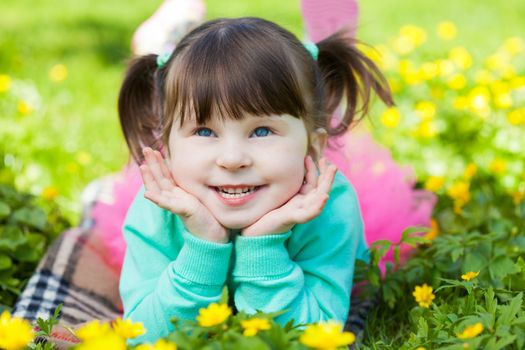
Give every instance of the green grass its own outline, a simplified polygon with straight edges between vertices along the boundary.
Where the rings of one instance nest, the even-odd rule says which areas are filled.
[[[4,0],[0,3],[0,74],[5,74],[34,86],[40,98],[40,105],[34,115],[19,117],[21,125],[33,125],[34,130],[17,142],[0,141],[0,152],[14,156],[18,161],[17,169],[43,165],[53,171],[35,172],[30,180],[17,180],[18,185],[38,193],[43,186],[56,185],[63,194],[61,204],[73,213],[78,212],[78,196],[82,188],[91,180],[121,168],[127,162],[127,151],[120,132],[116,107],[116,100],[126,61],[130,55],[129,43],[134,29],[156,9],[160,1],[125,2],[113,0],[98,1],[76,0],[44,1]],[[439,2],[408,0],[388,1],[369,0],[361,2],[361,14],[358,37],[372,44],[384,43],[394,36],[403,24],[415,24],[426,28],[432,36],[436,25],[441,20],[453,20],[458,26],[461,35],[456,41],[480,55],[487,55],[507,37],[520,34],[525,22],[525,3],[521,0],[510,0],[503,2],[465,0],[461,1],[444,0]],[[228,1],[208,0],[208,17],[261,16],[277,22],[301,37],[303,32],[298,0],[288,1]],[[50,68],[57,63],[66,64],[69,72],[68,79],[59,84],[50,82],[48,75]],[[78,153],[82,151],[92,154],[92,162],[81,164],[79,172],[67,172],[67,164],[78,163]],[[427,47],[422,50],[439,51],[439,47]],[[3,112],[1,118],[12,118]]]

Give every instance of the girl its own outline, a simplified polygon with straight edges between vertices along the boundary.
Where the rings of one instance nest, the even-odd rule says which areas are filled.
[[[224,286],[228,286],[236,310],[270,312],[286,310],[277,320],[284,323],[291,319],[303,324],[332,318],[343,322],[347,319],[355,259],[367,259],[362,221],[355,193],[346,179],[320,157],[327,137],[343,134],[353,122],[366,114],[372,89],[389,106],[392,102],[386,81],[373,63],[356,49],[352,41],[340,32],[314,45],[303,46],[294,35],[273,23],[258,18],[217,19],[201,25],[183,38],[166,62],[156,54],[140,57],[131,64],[120,93],[119,112],[126,140],[135,160],[140,163],[145,189],[139,192],[128,213],[124,227],[127,249],[121,276],[120,289],[126,318],[144,323],[148,333],[135,341],[153,340],[171,331],[171,318],[194,319],[200,308],[218,300]],[[347,104],[340,120],[330,118],[343,101]],[[146,146],[161,149],[162,154]]]

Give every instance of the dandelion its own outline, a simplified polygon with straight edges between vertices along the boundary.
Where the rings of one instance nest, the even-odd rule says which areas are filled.
[[[328,321],[328,322],[311,325],[306,328],[303,334],[299,337],[299,341],[303,344],[314,349],[331,350],[352,344],[355,340],[355,335],[350,332],[343,332],[343,325],[334,321]]]
[[[421,307],[425,308],[429,308],[436,296],[432,293],[433,289],[433,288],[425,283],[421,286],[416,286],[413,295],[416,301],[419,305]]]
[[[457,28],[455,24],[453,22],[449,21],[443,21],[438,24],[437,31],[438,37],[443,40],[448,41],[453,40],[457,35]]]
[[[149,343],[138,345],[140,346],[135,347],[135,350],[176,350],[177,348],[176,344],[171,342],[169,342],[163,339],[159,339],[155,344],[149,344]]]
[[[92,156],[89,152],[83,151],[81,151],[76,154],[76,159],[79,164],[84,165],[89,165],[92,161],[93,157]]]
[[[25,115],[31,114],[34,110],[33,106],[27,102],[23,100],[20,100],[17,105],[17,109],[20,114]]]
[[[475,75],[474,76],[474,80],[477,84],[486,85],[490,84],[491,83],[495,80],[494,76],[490,71],[483,69],[476,71]]]
[[[135,338],[144,334],[145,334],[145,330],[143,325],[141,322],[133,323],[130,319],[122,320],[119,316],[112,324],[113,330],[114,328],[115,333],[119,335],[125,339]]]
[[[473,163],[469,163],[466,167],[464,171],[464,176],[466,179],[470,179],[474,177],[477,172],[478,167],[477,166],[477,165]]]
[[[200,326],[207,327],[215,326],[224,322],[231,315],[232,311],[230,307],[226,304],[211,303],[207,308],[201,308],[199,311],[199,315],[197,316],[197,320]]]
[[[442,176],[431,176],[425,181],[424,187],[428,190],[434,192],[436,192],[442,188],[444,184],[444,177]]]
[[[507,166],[506,162],[502,159],[498,158],[495,158],[489,165],[489,170],[495,174],[498,175],[500,175],[504,173],[507,167]]]
[[[525,123],[525,108],[520,108],[511,111],[507,113],[507,119],[510,123],[514,125],[518,125],[524,123]]]
[[[471,196],[469,188],[470,184],[465,181],[458,181],[451,186],[447,189],[447,193],[454,201],[454,210],[458,215],[461,211],[461,209],[466,203],[470,201]]]
[[[96,337],[84,341],[79,345],[75,348],[78,350],[126,350],[126,344],[125,340],[114,332],[109,331],[107,333],[101,334]]]
[[[494,103],[496,107],[502,109],[507,109],[513,106],[513,100],[511,95],[509,91],[504,93],[499,93],[494,96]]]
[[[512,37],[505,40],[505,41],[503,45],[503,49],[507,52],[512,55],[515,55],[521,52],[525,49],[525,47],[524,43],[522,39],[518,37]]]
[[[59,192],[57,188],[53,186],[48,186],[43,189],[41,196],[46,200],[50,201],[55,199],[59,194]]]
[[[422,28],[414,25],[405,25],[400,28],[400,35],[403,37],[408,38],[409,41],[416,47],[422,45],[427,39],[427,35],[426,31]]]
[[[479,271],[477,272],[476,272],[471,271],[466,273],[462,275],[461,274],[461,278],[466,281],[469,281],[475,278],[479,275]]]
[[[259,331],[271,329],[271,325],[267,319],[263,318],[252,318],[248,320],[241,321],[241,326],[242,326],[244,330],[243,334],[246,336],[252,336],[256,335]]]
[[[439,75],[444,78],[452,75],[456,70],[454,63],[450,60],[438,60],[436,63],[438,67],[439,71]]]
[[[86,341],[101,338],[108,334],[108,333],[112,333],[109,324],[100,322],[99,320],[95,320],[86,324],[78,329],[75,333],[77,337],[81,340]]]
[[[4,74],[0,74],[0,93],[3,93],[9,91],[11,87],[12,81],[11,77],[8,75]]]
[[[454,48],[450,51],[449,56],[450,60],[458,67],[462,69],[467,69],[471,67],[473,61],[471,56],[467,49],[463,47],[457,47],[455,48]]]
[[[454,74],[453,76],[448,79],[447,83],[450,88],[454,90],[460,90],[467,86],[467,81],[464,75],[458,74]]]
[[[511,192],[512,199],[513,197],[513,202],[515,205],[519,205],[525,198],[525,191],[521,190],[517,191],[516,191],[512,193]]]
[[[421,101],[416,104],[415,110],[421,119],[433,119],[436,113],[436,106],[433,102],[427,101]]]
[[[4,311],[0,316],[0,348],[7,350],[17,350],[25,348],[34,337],[34,334],[31,325],[26,320],[16,317],[12,318],[8,311]]]
[[[401,118],[400,114],[397,108],[393,107],[391,107],[386,109],[383,113],[380,118],[382,124],[388,128],[394,128],[398,126],[400,122]]]
[[[439,69],[438,65],[434,62],[426,62],[421,65],[420,70],[422,77],[426,80],[430,80],[436,78],[439,74]]]
[[[453,103],[453,107],[458,110],[461,111],[467,110],[469,107],[469,101],[467,97],[463,96],[458,96],[454,99]]]
[[[417,135],[424,138],[430,138],[434,137],[437,133],[437,129],[436,125],[433,121],[429,120],[425,120],[419,124],[417,129],[416,132]]]
[[[63,64],[57,64],[53,66],[49,72],[49,77],[51,81],[56,82],[61,82],[65,80],[68,76],[68,71],[67,67]]]
[[[460,339],[468,339],[476,337],[478,335],[483,332],[484,327],[483,327],[482,323],[479,322],[471,326],[466,327],[462,333],[456,335]]]
[[[425,236],[426,239],[430,240],[434,240],[439,234],[439,227],[438,223],[435,219],[431,219],[431,229]]]

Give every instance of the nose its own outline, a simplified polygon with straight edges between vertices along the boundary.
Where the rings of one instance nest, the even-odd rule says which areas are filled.
[[[249,153],[245,145],[230,143],[228,145],[224,145],[219,151],[219,153],[216,159],[216,163],[219,167],[230,170],[236,170],[248,167],[252,165],[252,158]]]

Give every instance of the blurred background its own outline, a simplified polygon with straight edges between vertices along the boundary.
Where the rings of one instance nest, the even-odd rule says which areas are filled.
[[[501,173],[501,183],[512,194],[523,192],[525,135],[523,30],[525,26],[525,2],[521,0],[492,1],[484,0],[450,0],[432,1],[404,0],[390,1],[368,0],[361,2],[357,37],[378,50],[367,49],[385,71],[396,95],[397,108],[388,111],[379,105],[372,113],[371,130],[379,141],[391,149],[396,161],[414,166],[421,185],[439,192],[441,187],[463,175],[469,165]],[[0,183],[13,183],[20,189],[57,202],[72,220],[77,220],[80,211],[79,196],[84,187],[92,180],[121,169],[129,158],[118,124],[116,101],[126,62],[130,57],[130,42],[134,30],[157,9],[162,1],[70,0],[1,0],[0,6]],[[232,1],[207,0],[208,18],[245,16],[249,15],[263,17],[281,24],[300,37],[304,36],[298,0]]]

